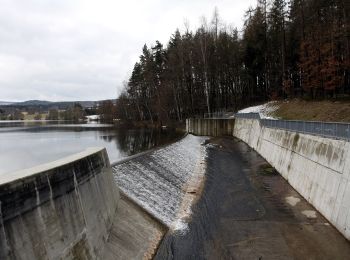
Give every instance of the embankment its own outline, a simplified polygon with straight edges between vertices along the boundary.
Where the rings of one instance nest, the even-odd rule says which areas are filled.
[[[52,163],[47,164],[1,177],[0,182],[0,200],[1,204],[0,219],[0,259],[93,259],[102,257],[104,249],[115,215],[119,199],[119,193],[113,179],[107,154],[105,149],[94,148]]]
[[[253,119],[236,118],[232,135],[242,140],[254,149],[272,165],[291,185],[294,188],[324,216],[348,239],[350,239],[350,143],[344,140],[340,140],[300,133],[262,126],[259,120]],[[196,125],[187,128],[190,133],[200,135],[207,130],[199,129],[203,124],[196,123]]]

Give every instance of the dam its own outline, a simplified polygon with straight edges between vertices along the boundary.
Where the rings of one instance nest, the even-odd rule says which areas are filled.
[[[346,186],[336,189],[336,183],[326,174],[342,173],[342,178],[346,178],[349,168],[346,151],[347,142],[343,140],[324,140],[329,145],[318,149],[318,139],[311,137],[285,131],[264,128],[256,118],[237,118],[217,121],[213,120],[189,119],[186,126],[189,134],[174,143],[129,157],[118,162],[110,164],[107,152],[102,148],[92,148],[57,161],[14,173],[0,179],[0,259],[347,259],[350,254],[350,246],[347,234],[347,202],[349,198]],[[306,175],[314,166],[310,163],[316,163],[321,175],[319,183]],[[306,166],[302,159],[308,158],[310,165]],[[307,153],[308,142],[314,148]],[[297,165],[301,165],[309,170],[302,169]],[[305,180],[313,180],[314,185]],[[321,194],[333,190],[334,193]]]

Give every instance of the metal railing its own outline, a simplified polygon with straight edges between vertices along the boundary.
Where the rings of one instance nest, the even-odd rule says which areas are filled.
[[[236,113],[235,116],[235,118],[250,119],[258,119],[260,120],[261,118],[259,113]]]
[[[348,123],[323,122],[311,121],[284,120],[265,119],[261,119],[259,113],[245,113],[247,114],[241,113],[243,114],[236,114],[234,118],[257,119],[260,121],[260,124],[266,127],[270,128],[274,128],[286,130],[295,132],[308,134],[338,139],[342,139],[350,141],[350,124]]]
[[[233,117],[235,115],[234,112],[220,111],[221,112],[205,113],[203,116],[204,119],[225,119]]]

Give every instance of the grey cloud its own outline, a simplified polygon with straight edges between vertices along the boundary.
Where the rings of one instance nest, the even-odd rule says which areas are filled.
[[[59,100],[95,100],[115,97],[122,87],[122,83],[128,76],[141,51],[142,46],[145,42],[149,44],[158,39],[165,44],[170,35],[175,31],[176,27],[181,27],[185,16],[194,17],[196,22],[203,13],[210,12],[217,5],[219,9],[236,8],[240,5],[241,13],[237,19],[241,19],[243,12],[249,5],[246,0],[234,1],[223,0],[219,1],[201,1],[162,1],[158,0],[142,1],[131,0],[127,1],[59,0],[0,0],[0,100],[19,100],[36,99]]]

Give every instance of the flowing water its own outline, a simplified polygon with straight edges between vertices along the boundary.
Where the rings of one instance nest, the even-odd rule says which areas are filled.
[[[203,182],[205,170],[203,167],[206,156],[206,146],[202,145],[206,138],[189,135],[182,140],[164,148],[153,152],[116,165],[113,168],[115,179],[120,189],[130,198],[172,230],[181,232],[185,232],[187,227],[187,220],[191,214],[190,210],[192,202],[200,194],[196,194]]]
[[[11,172],[32,167],[41,164],[56,160],[61,158],[81,151],[89,147],[106,147],[111,162],[115,162],[134,154],[170,142],[183,134],[170,129],[160,129],[156,130],[148,129],[116,129],[112,125],[102,124],[71,124],[55,122],[0,121],[0,174],[9,174]]]

